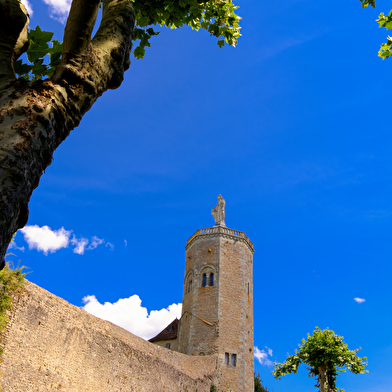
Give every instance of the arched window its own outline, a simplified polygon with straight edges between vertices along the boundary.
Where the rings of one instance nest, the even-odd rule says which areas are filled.
[[[192,278],[189,278],[187,290],[187,294],[188,293],[192,290]]]
[[[210,275],[210,279],[209,286],[214,286],[214,275],[212,272]]]
[[[206,287],[207,281],[207,276],[204,272],[202,279],[202,287]]]

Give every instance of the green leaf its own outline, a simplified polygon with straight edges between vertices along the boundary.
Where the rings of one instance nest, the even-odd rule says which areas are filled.
[[[21,76],[30,72],[32,68],[32,65],[24,64],[22,64],[22,60],[17,60],[14,65],[14,69],[16,74]]]
[[[382,58],[384,60],[388,58],[392,55],[392,42],[391,44],[387,43],[383,43],[380,48],[379,53],[378,51],[378,56]]]
[[[52,38],[54,34],[55,33],[44,31],[42,31],[38,25],[37,26],[35,29],[31,29],[29,32],[30,36],[29,38],[34,41],[37,42],[49,42]]]
[[[53,72],[54,72],[54,68],[58,65],[60,61],[61,55],[63,48],[63,44],[56,40],[52,41],[52,48],[49,49],[50,59],[50,67],[53,68]]]
[[[144,58],[145,53],[145,49],[142,47],[139,46],[135,48],[133,52],[135,57],[139,60]]]
[[[52,48],[49,49],[49,53],[55,53],[59,52],[61,53],[63,48],[63,44],[56,40],[53,40],[52,43]]]
[[[36,79],[39,79],[46,74],[47,66],[48,65],[43,64],[43,60],[38,60],[40,61],[35,62],[33,66],[31,71],[35,76]]]
[[[375,6],[375,0],[360,0],[361,4],[362,4],[362,8],[367,8],[369,5],[373,7],[373,8],[377,8]]]
[[[28,47],[27,54],[28,59],[30,62],[34,62],[40,59],[41,59],[47,55],[49,51],[49,47],[46,42],[44,43],[36,43],[30,40],[29,49]]]
[[[140,17],[137,21],[137,25],[141,27],[144,27],[148,25],[149,19],[148,17],[144,16],[142,17]]]

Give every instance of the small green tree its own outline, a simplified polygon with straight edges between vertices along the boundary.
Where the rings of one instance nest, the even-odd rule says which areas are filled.
[[[344,392],[344,390],[336,387],[336,380],[338,373],[346,371],[346,368],[354,374],[363,374],[369,372],[364,368],[367,364],[367,357],[361,358],[357,356],[357,352],[361,349],[350,350],[343,340],[343,337],[337,335],[329,329],[323,330],[316,326],[312,336],[308,335],[307,340],[302,339],[302,344],[295,351],[295,355],[288,355],[284,363],[275,363],[275,369],[272,373],[277,379],[281,379],[281,377],[291,373],[297,373],[299,365],[303,362],[309,366],[309,375],[316,376],[318,381],[317,386],[319,386],[321,392],[332,392],[339,391]]]
[[[254,377],[254,392],[270,392],[263,384],[262,380],[260,378],[260,374],[255,374]]]

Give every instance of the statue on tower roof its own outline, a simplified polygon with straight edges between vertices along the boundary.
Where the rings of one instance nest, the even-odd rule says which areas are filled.
[[[225,221],[225,201],[222,196],[223,195],[218,195],[218,201],[214,208],[211,211],[215,221],[215,225],[213,226],[226,226]]]

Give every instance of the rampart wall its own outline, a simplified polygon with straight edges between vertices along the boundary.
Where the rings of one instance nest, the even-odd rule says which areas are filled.
[[[148,342],[111,323],[93,316],[30,282],[26,282],[26,290],[15,299],[15,306],[0,345],[4,347],[0,365],[0,384],[3,392],[46,392],[50,391],[89,392],[129,392],[133,391],[142,392],[173,392],[188,391],[209,392],[211,385],[216,383],[217,356],[213,355],[200,357],[186,355],[163,348]]]

